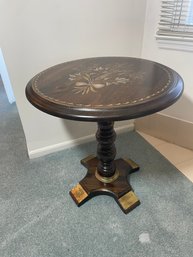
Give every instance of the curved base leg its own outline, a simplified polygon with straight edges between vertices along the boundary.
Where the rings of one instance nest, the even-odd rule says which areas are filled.
[[[129,174],[139,169],[139,167],[136,163],[131,160],[121,159],[117,159],[115,162],[117,171],[119,175],[113,182],[106,183],[102,182],[96,178],[96,173],[98,162],[97,157],[91,155],[81,161],[82,165],[84,165],[88,170],[86,176],[70,191],[70,195],[78,206],[80,206],[87,201],[93,197],[99,195],[108,195],[113,197],[116,201],[125,214],[126,214],[140,204],[140,202],[136,195],[135,195],[131,186],[128,179]]]

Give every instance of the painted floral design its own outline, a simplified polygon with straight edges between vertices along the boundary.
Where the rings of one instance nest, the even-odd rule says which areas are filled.
[[[89,72],[81,72],[69,75],[69,80],[75,82],[73,92],[76,94],[80,94],[84,95],[89,93],[91,92],[96,93],[97,91],[98,90],[107,86],[116,85],[127,85],[132,80],[136,80],[142,79],[144,74],[140,74],[132,73],[127,72],[127,77],[125,77],[125,73],[117,69],[104,68],[100,66],[88,71]],[[118,75],[117,76],[116,78],[114,74]]]

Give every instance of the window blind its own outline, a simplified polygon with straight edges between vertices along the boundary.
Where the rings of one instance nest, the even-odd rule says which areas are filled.
[[[157,32],[158,37],[159,36],[167,37],[186,38],[193,39],[193,0],[162,0],[161,3],[161,15],[159,24],[159,28]]]

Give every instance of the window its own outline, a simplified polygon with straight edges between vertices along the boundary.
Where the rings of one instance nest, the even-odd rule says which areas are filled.
[[[190,4],[188,12],[187,23],[192,26],[193,26],[193,0],[189,2],[191,3]]]
[[[171,47],[172,40],[176,47],[177,42],[183,46],[184,49],[185,43],[183,42],[187,42],[187,47],[188,45],[192,51],[193,49],[193,0],[162,0],[161,3],[161,12],[159,24],[157,33],[156,34],[156,38],[163,43],[167,41]]]

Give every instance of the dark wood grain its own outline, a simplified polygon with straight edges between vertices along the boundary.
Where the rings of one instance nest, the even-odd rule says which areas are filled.
[[[164,109],[174,103],[180,96],[183,90],[183,80],[175,71],[163,65],[150,61],[141,59],[125,57],[101,57],[97,58],[92,58],[73,61],[54,66],[36,75],[28,84],[26,88],[26,95],[29,101],[35,106],[41,110],[52,115],[68,119],[91,121],[107,120],[112,121],[130,119],[150,114]]]

